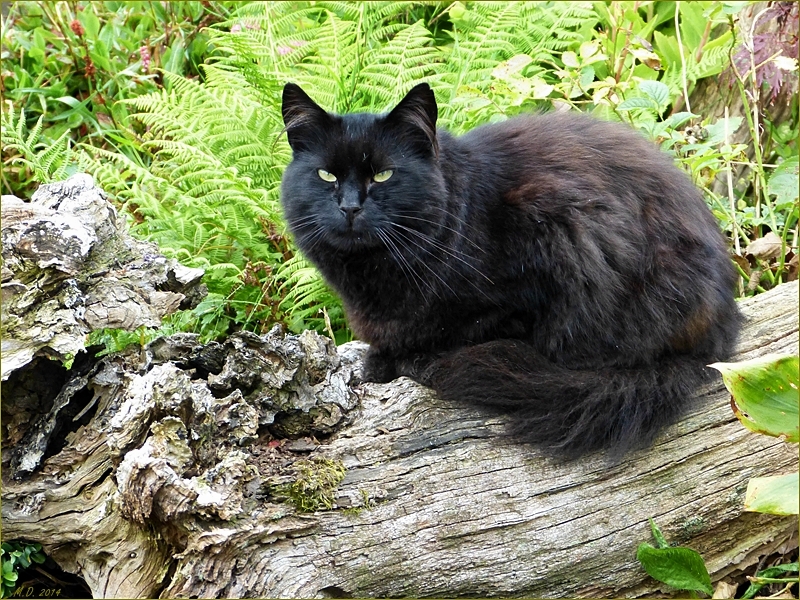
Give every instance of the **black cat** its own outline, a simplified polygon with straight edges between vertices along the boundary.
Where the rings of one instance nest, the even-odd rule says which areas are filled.
[[[293,159],[282,180],[282,205],[296,243],[342,298],[352,330],[371,345],[365,364],[365,379],[384,382],[406,374],[455,401],[495,406],[512,415],[509,429],[519,437],[571,456],[608,446],[618,454],[650,442],[659,428],[677,418],[709,373],[705,365],[731,355],[741,321],[733,297],[735,273],[718,226],[697,189],[668,157],[630,128],[572,113],[520,117],[477,128],[458,139],[436,128],[437,104],[428,84],[416,85],[389,114],[330,115],[293,83],[284,87],[282,111]]]

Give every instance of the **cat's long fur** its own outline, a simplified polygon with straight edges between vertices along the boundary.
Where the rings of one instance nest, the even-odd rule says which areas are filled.
[[[441,396],[460,402],[494,406],[510,414],[510,429],[523,439],[573,455],[608,446],[620,452],[649,442],[658,430],[681,414],[699,384],[711,375],[704,365],[729,356],[735,343],[740,319],[733,299],[734,273],[722,235],[697,189],[666,155],[632,129],[574,113],[518,117],[499,124],[481,126],[458,139],[435,127],[438,107],[427,84],[417,85],[389,115],[325,113],[295,84],[284,88],[283,113],[293,157],[282,182],[282,204],[296,243],[342,297],[352,330],[371,345],[365,368],[366,379],[382,382],[405,374],[433,387]],[[390,179],[375,183],[374,175],[391,169]],[[319,168],[337,177],[333,183],[321,179]]]

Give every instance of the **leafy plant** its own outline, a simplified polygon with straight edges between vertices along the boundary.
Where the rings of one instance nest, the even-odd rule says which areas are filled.
[[[710,366],[720,371],[727,388],[732,395],[732,405],[735,415],[746,428],[757,433],[780,438],[793,443],[800,442],[800,361],[799,356],[781,356],[770,355],[737,363],[716,363]],[[745,499],[745,510],[782,515],[799,514],[800,474],[793,473],[782,476],[756,478],[750,479]]]
[[[65,134],[76,141],[127,153],[130,157],[135,153],[125,135],[127,113],[125,105],[116,101],[155,90],[165,84],[158,69],[183,75],[199,76],[198,68],[211,49],[203,28],[226,17],[235,2],[88,2],[20,1],[11,3],[3,15],[2,86],[3,96],[14,103],[18,114],[24,109],[28,128],[39,122],[44,140],[60,141]],[[7,191],[23,196],[29,195],[33,182],[44,182],[39,175],[32,173],[24,166],[3,171],[3,184]],[[3,148],[4,156],[12,156],[9,148]]]
[[[678,590],[685,590],[691,592],[694,598],[694,592],[702,592],[709,595],[713,594],[710,577],[702,557],[694,550],[684,547],[672,547],[666,540],[654,521],[650,519],[651,530],[656,546],[645,543],[640,544],[637,550],[637,558],[647,573],[656,580],[663,582]]]
[[[760,434],[778,437],[788,442],[800,442],[800,359],[796,356],[777,356],[773,355],[736,363],[716,363],[710,366],[720,371],[726,386],[732,395],[732,408],[737,417],[747,429]],[[677,589],[713,594],[713,590],[704,562],[698,553],[688,548],[670,547],[651,518],[650,523],[656,547],[641,543],[636,556],[650,576]],[[800,495],[800,483],[798,472],[785,475],[750,479],[745,497],[744,510],[781,515],[798,514],[798,499]],[[765,585],[773,583],[791,584],[797,582],[797,578],[778,577],[784,573],[797,572],[797,562],[773,567],[757,572],[743,598],[752,598]]]
[[[19,154],[10,158],[10,164],[20,163],[31,169],[36,179],[40,181],[55,181],[64,179],[78,170],[71,157],[71,141],[67,130],[56,140],[45,140],[42,135],[43,121],[43,115],[32,128],[26,132],[26,121],[24,108],[16,115],[13,105],[9,102],[6,110],[1,114],[2,143],[6,151],[16,150]]]
[[[797,236],[797,176],[796,119],[769,127],[756,171],[761,182],[753,201],[742,193],[724,198],[712,191],[713,180],[748,162],[745,145],[727,140],[741,122],[727,117],[712,122],[691,111],[688,98],[697,80],[720,75],[728,66],[738,40],[730,17],[742,4],[721,2],[666,3],[509,2],[216,2],[169,4],[23,2],[9,14],[19,33],[9,34],[11,55],[26,74],[40,58],[49,84],[59,79],[77,87],[64,103],[50,100],[51,87],[24,92],[21,73],[8,80],[16,108],[3,117],[15,131],[6,162],[40,178],[65,176],[61,164],[89,171],[129,216],[135,233],[159,243],[164,252],[189,265],[204,267],[210,296],[192,312],[173,318],[173,325],[199,332],[206,339],[240,328],[263,331],[277,321],[294,329],[331,330],[339,342],[349,339],[340,302],[296,249],[287,233],[278,206],[280,175],[290,157],[279,109],[281,88],[286,81],[299,82],[320,104],[333,111],[382,111],[395,104],[412,85],[427,80],[440,102],[440,123],[458,134],[484,122],[501,121],[519,113],[567,105],[631,123],[673,153],[705,192],[710,206],[732,238],[746,293],[755,293],[786,279]],[[740,253],[767,223],[782,249],[770,256]],[[39,138],[25,133],[38,115],[43,127]],[[70,54],[61,67],[45,66],[53,55]],[[58,42],[48,42],[48,28],[64,31]],[[750,86],[758,77],[743,71],[743,85]],[[23,130],[18,127],[23,106],[26,110]],[[24,55],[24,48],[34,48],[34,58]],[[52,151],[40,145],[60,141]]]
[[[798,577],[791,578],[783,576],[788,573],[798,573],[798,562],[781,564],[758,571],[754,577],[748,577],[751,583],[748,588],[741,597],[744,600],[755,598],[757,594],[764,586],[772,584],[782,584],[788,586],[795,584],[800,584]]]
[[[2,557],[2,581],[0,587],[0,597],[6,598],[12,595],[16,588],[20,571],[29,567],[34,563],[42,564],[46,558],[39,543],[30,543],[18,541],[2,542],[0,553]]]

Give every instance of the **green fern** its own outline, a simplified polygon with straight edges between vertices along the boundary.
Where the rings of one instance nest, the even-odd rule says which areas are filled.
[[[201,325],[216,331],[226,323],[255,328],[259,318],[285,320],[290,326],[324,328],[323,305],[336,328],[345,327],[340,302],[286,237],[278,203],[281,172],[290,159],[279,108],[282,86],[288,81],[298,82],[320,104],[333,111],[381,111],[395,104],[414,84],[428,80],[440,100],[442,122],[458,129],[519,109],[493,90],[492,69],[515,54],[526,53],[550,62],[596,21],[590,3],[470,3],[464,19],[453,21],[452,44],[441,48],[416,10],[425,5],[418,2],[267,2],[242,5],[228,22],[208,30],[218,53],[204,67],[205,81],[187,80],[164,72],[168,90],[126,101],[134,111],[130,118],[145,130],[138,143],[150,161],[146,169],[127,158],[112,159],[123,174],[116,174],[100,161],[102,153],[86,150],[95,157],[94,173],[137,217],[136,229],[188,264],[210,268],[206,278],[213,297],[197,314]],[[471,111],[471,100],[488,98],[489,111]],[[271,266],[262,272],[252,267],[261,262]],[[231,265],[217,271],[214,265]]]
[[[357,89],[358,104],[362,107],[379,111],[398,102],[408,90],[411,83],[426,81],[436,88],[440,79],[444,60],[441,51],[433,46],[432,35],[420,20],[412,25],[403,25],[390,40],[367,53],[364,58],[364,66],[360,73]]]
[[[42,183],[64,180],[76,171],[72,155],[70,131],[66,131],[56,140],[49,140],[43,137],[42,132],[44,115],[40,116],[35,125],[26,133],[26,122],[24,109],[20,109],[19,115],[16,115],[12,102],[7,101],[2,112],[2,144],[5,151],[14,150],[20,154],[11,159],[12,164],[17,163],[25,165],[33,171],[35,180]]]

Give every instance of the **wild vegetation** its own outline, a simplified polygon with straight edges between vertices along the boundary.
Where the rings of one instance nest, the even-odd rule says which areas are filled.
[[[282,221],[278,205],[280,176],[290,158],[279,110],[281,88],[288,81],[296,81],[323,106],[333,111],[382,111],[396,103],[415,82],[428,81],[440,103],[440,124],[456,132],[528,111],[578,109],[630,123],[670,151],[705,192],[708,203],[731,238],[733,254],[742,275],[741,294],[755,293],[796,275],[797,231],[798,110],[796,97],[787,119],[773,123],[761,110],[763,94],[776,94],[797,75],[796,46],[788,43],[797,30],[797,9],[778,5],[760,19],[784,18],[784,28],[762,39],[736,26],[744,2],[657,2],[385,2],[363,3],[331,2],[14,2],[3,26],[3,192],[27,196],[37,183],[61,179],[81,169],[90,172],[129,218],[135,234],[152,240],[186,265],[205,267],[209,296],[199,307],[168,322],[162,332],[104,333],[102,339],[113,347],[175,330],[199,331],[206,340],[240,328],[261,331],[280,321],[293,330],[316,328],[342,341],[349,337],[339,302],[294,247]],[[704,116],[702,107],[689,108],[693,88],[709,78],[741,92],[744,116]],[[743,142],[732,141],[739,127],[748,129]],[[722,194],[715,182],[732,180]]]
[[[320,104],[333,112],[382,111],[395,104],[414,83],[428,81],[440,104],[440,124],[457,133],[528,111],[579,110],[631,124],[671,153],[696,182],[730,240],[732,257],[741,273],[740,295],[756,294],[797,276],[798,234],[798,3],[761,4],[747,20],[741,15],[754,9],[745,1],[630,1],[610,2],[230,2],[18,1],[4,8],[2,32],[2,192],[27,198],[38,185],[88,170],[113,199],[136,235],[149,239],[188,266],[204,267],[210,294],[197,308],[176,315],[157,331],[100,331],[92,339],[110,351],[177,330],[199,332],[205,341],[241,329],[264,332],[278,321],[295,331],[314,327],[341,342],[350,338],[339,301],[297,251],[287,233],[278,205],[281,172],[290,159],[279,108],[282,86],[296,81]],[[3,597],[14,592],[18,570],[45,560],[37,544],[3,543]],[[328,488],[342,478],[337,466],[325,480],[303,473],[303,486],[286,492],[306,508],[329,504]],[[747,595],[770,583],[793,583],[783,575],[797,572],[797,562],[761,570]],[[699,94],[700,89],[731,91],[740,110],[716,111]],[[661,578],[678,588],[708,591],[705,575],[700,583]],[[653,525],[658,548],[644,549],[655,556],[666,547]],[[777,24],[766,32],[758,28],[769,21]]]

